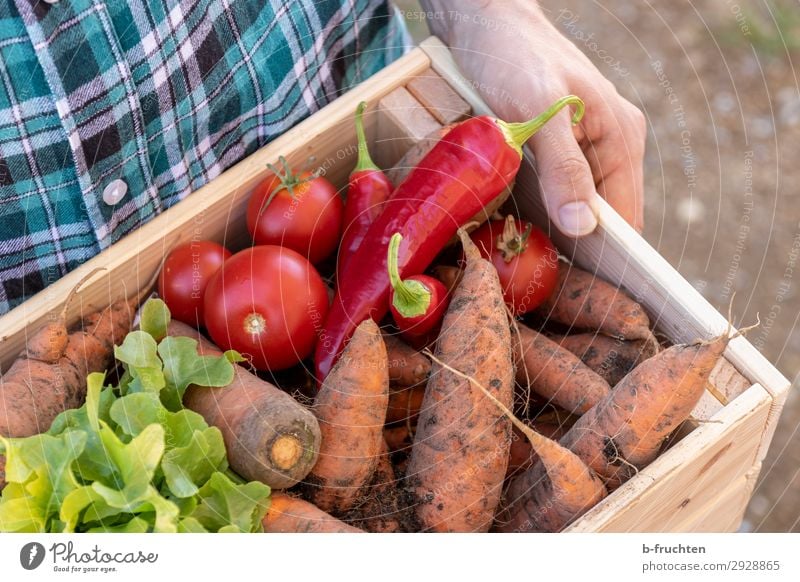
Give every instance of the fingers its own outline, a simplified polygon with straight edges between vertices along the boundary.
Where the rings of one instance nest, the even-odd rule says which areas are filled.
[[[562,111],[533,137],[531,144],[535,157],[541,185],[542,194],[550,217],[560,231],[569,236],[578,237],[591,233],[597,226],[595,203],[597,194],[590,166],[573,133],[570,121],[571,112]]]
[[[603,126],[603,132],[599,137],[585,147],[586,155],[590,163],[597,186],[598,193],[628,222],[641,233],[644,224],[643,163],[646,135],[646,120],[638,109],[623,101],[618,111],[607,113],[611,117]]]

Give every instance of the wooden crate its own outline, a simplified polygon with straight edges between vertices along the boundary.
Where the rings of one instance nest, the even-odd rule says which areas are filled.
[[[433,38],[237,165],[187,198],[0,319],[0,369],[5,369],[25,345],[27,334],[41,326],[49,315],[60,310],[69,291],[94,268],[105,269],[84,281],[78,298],[69,306],[68,321],[77,322],[83,312],[106,305],[123,295],[130,296],[153,277],[166,251],[187,240],[215,239],[235,250],[248,244],[244,215],[249,194],[267,172],[266,163],[275,163],[282,154],[293,164],[304,164],[311,156],[334,185],[344,186],[355,160],[357,142],[351,117],[359,100],[369,102],[364,125],[377,159],[384,165],[396,162],[404,151],[441,125],[471,114],[489,113],[489,109],[460,74],[443,44]],[[652,464],[569,527],[569,531],[735,531],[740,524],[790,384],[748,341],[739,337],[731,342],[712,379],[712,386],[672,446]],[[708,302],[606,204],[600,203],[598,231],[577,241],[561,237],[549,224],[536,188],[537,182],[530,152],[526,153],[513,195],[523,214],[550,232],[561,252],[577,264],[626,289],[643,304],[660,331],[674,343],[712,337],[725,331],[726,321]]]

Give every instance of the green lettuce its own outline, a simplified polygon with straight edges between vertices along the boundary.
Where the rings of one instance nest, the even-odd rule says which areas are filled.
[[[182,398],[188,386],[226,387],[234,378],[234,364],[243,358],[232,350],[218,357],[198,355],[196,339],[166,336],[170,312],[161,300],[151,299],[143,307],[139,330],[130,332],[114,352],[124,370],[117,385],[105,385],[104,374],[91,374],[87,379],[87,394],[84,406],[60,413],[46,433],[24,438],[0,438],[0,452],[6,456],[6,486],[0,497],[0,532],[258,532],[269,505],[270,487],[258,482],[245,483],[229,469],[223,437],[217,428],[208,426],[202,416],[182,407]]]

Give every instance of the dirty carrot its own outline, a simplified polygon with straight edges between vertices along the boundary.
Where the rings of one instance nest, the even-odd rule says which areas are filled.
[[[344,229],[337,259],[337,276],[342,277],[347,264],[354,253],[362,243],[365,235],[371,224],[380,213],[384,202],[388,199],[394,188],[392,183],[386,175],[372,160],[370,156],[363,124],[363,114],[367,102],[360,102],[356,110],[355,121],[357,138],[358,157],[356,165],[350,175],[343,219]]]
[[[413,440],[413,436],[410,432],[409,427],[405,425],[400,425],[395,427],[388,427],[384,429],[383,434],[389,448],[392,452],[398,451],[405,452],[409,452],[411,448]]]
[[[582,362],[577,356],[541,334],[519,323],[519,334],[514,336],[515,358],[517,363],[516,380],[525,387],[530,381],[530,389],[568,411],[583,414],[609,393],[610,387],[606,381]]]
[[[622,290],[604,281],[593,274],[574,266],[561,265],[559,269],[559,280],[553,293],[537,310],[548,318],[571,327],[602,332],[607,335],[631,340],[642,339],[656,343],[651,331],[649,319],[641,305],[630,297]]]
[[[539,458],[538,464],[511,481],[497,518],[495,529],[508,532],[558,532],[572,520],[577,518],[607,495],[607,491],[599,478],[579,457],[556,442],[541,435],[519,420],[507,406],[491,393],[489,389],[473,377],[448,365],[432,355],[433,362],[463,379],[482,392],[495,407],[526,437]]]
[[[217,427],[222,433],[231,467],[245,479],[262,481],[275,490],[291,487],[306,477],[316,461],[321,441],[320,429],[315,416],[288,394],[251,373],[241,366],[236,366],[234,380],[227,387],[215,388],[189,386],[184,396],[184,405],[203,416],[209,425]],[[220,356],[222,352],[195,329],[173,319],[168,326],[169,335],[189,337],[198,340],[198,352],[202,355]]]
[[[405,490],[399,486],[400,482],[396,477],[390,457],[390,453],[387,444],[383,443],[377,466],[371,482],[354,509],[344,516],[343,521],[366,531],[374,533],[389,533],[407,531],[411,529],[407,524],[408,506]]]
[[[424,398],[425,389],[424,385],[411,388],[400,388],[390,390],[389,401],[386,417],[386,424],[399,423],[408,423],[412,425],[416,425],[417,418]]]
[[[506,470],[511,439],[510,422],[492,401],[463,376],[452,372],[455,368],[490,389],[489,395],[510,408],[513,396],[513,378],[510,330],[498,276],[493,266],[483,258],[464,230],[459,229],[467,263],[462,281],[454,293],[437,342],[433,370],[427,386],[406,476],[410,488],[416,498],[416,515],[424,531],[479,532],[488,530],[497,507]]]
[[[384,442],[383,431],[388,401],[389,387],[386,351],[379,328],[371,319],[366,319],[357,328],[338,363],[326,378],[314,402],[313,410],[319,421],[322,438],[319,458],[307,479],[306,490],[308,498],[324,510],[338,515],[352,508],[368,485],[375,471]]]
[[[392,384],[403,387],[411,387],[422,385],[427,381],[431,367],[430,360],[393,334],[384,334],[383,337],[387,350],[389,378]]]
[[[314,505],[299,498],[281,493],[272,493],[270,500],[270,507],[262,522],[265,533],[361,533],[362,531],[343,522],[328,514]]]
[[[504,494],[504,504],[497,516],[495,529],[502,532],[530,533],[537,532],[558,532],[599,502],[608,494],[600,478],[575,454],[558,443],[527,428],[526,434],[539,459],[535,465],[512,479]]]
[[[574,95],[557,100],[549,109],[530,121],[519,123],[508,123],[486,116],[474,117],[458,124],[442,138],[398,186],[364,237],[363,244],[353,253],[347,275],[339,280],[337,291],[325,323],[324,333],[330,341],[318,342],[315,356],[316,376],[319,383],[328,375],[358,323],[369,317],[379,322],[389,309],[390,280],[387,275],[388,244],[392,234],[399,233],[404,237],[398,251],[398,269],[401,277],[422,273],[430,264],[460,227],[499,196],[515,177],[521,165],[523,144],[564,107],[574,105],[578,108],[572,120],[577,122],[583,115],[583,102]]]
[[[658,345],[651,341],[641,340],[626,340],[619,338],[615,338],[599,333],[582,333],[564,336],[551,336],[551,339],[580,358],[583,363],[606,380],[610,386],[614,386],[626,375],[643,361],[653,356],[656,352]]]
[[[433,275],[445,285],[448,293],[452,293],[453,291],[459,284],[463,273],[461,268],[448,265],[438,265],[432,269]]]
[[[665,439],[688,417],[702,395],[710,374],[731,338],[727,332],[713,340],[672,346],[646,360],[619,382],[609,394],[591,410],[579,419],[561,440],[561,444],[573,451],[614,489],[656,458]]]
[[[539,457],[523,433],[514,425],[513,430],[512,442],[509,453],[509,460],[507,472],[507,477],[514,475],[538,463]],[[540,422],[533,422],[529,424],[534,431],[550,439],[558,441],[566,433],[566,429],[556,424]]]
[[[137,306],[144,293],[152,287],[154,281],[131,299],[121,299],[105,309],[86,315],[79,329],[69,332],[66,326],[66,309],[76,290],[70,294],[61,313],[34,334],[27,342],[29,346],[13,363],[0,380],[0,434],[9,437],[26,437],[46,431],[56,416],[66,409],[79,407],[86,395],[86,377],[89,373],[105,371],[112,362],[114,345],[121,342],[130,329]],[[94,270],[86,278],[94,275]]]

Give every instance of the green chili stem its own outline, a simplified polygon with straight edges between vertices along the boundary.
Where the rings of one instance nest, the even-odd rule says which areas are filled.
[[[398,251],[403,238],[400,233],[395,233],[390,240],[388,251],[388,269],[390,281],[394,291],[393,300],[393,306],[404,318],[411,318],[423,315],[427,312],[431,302],[431,294],[429,289],[419,281],[413,280],[403,281],[400,276],[398,265]]]
[[[545,111],[532,119],[524,122],[509,123],[498,119],[497,123],[503,133],[507,143],[519,152],[522,157],[522,145],[538,131],[552,118],[564,108],[569,105],[575,105],[576,110],[572,118],[572,125],[577,124],[583,116],[585,109],[584,102],[578,97],[573,95],[569,95],[558,100]]]
[[[367,103],[363,101],[359,103],[356,110],[355,119],[356,131],[358,142],[358,161],[352,173],[368,170],[380,170],[370,157],[365,133],[363,123],[363,113]]]

